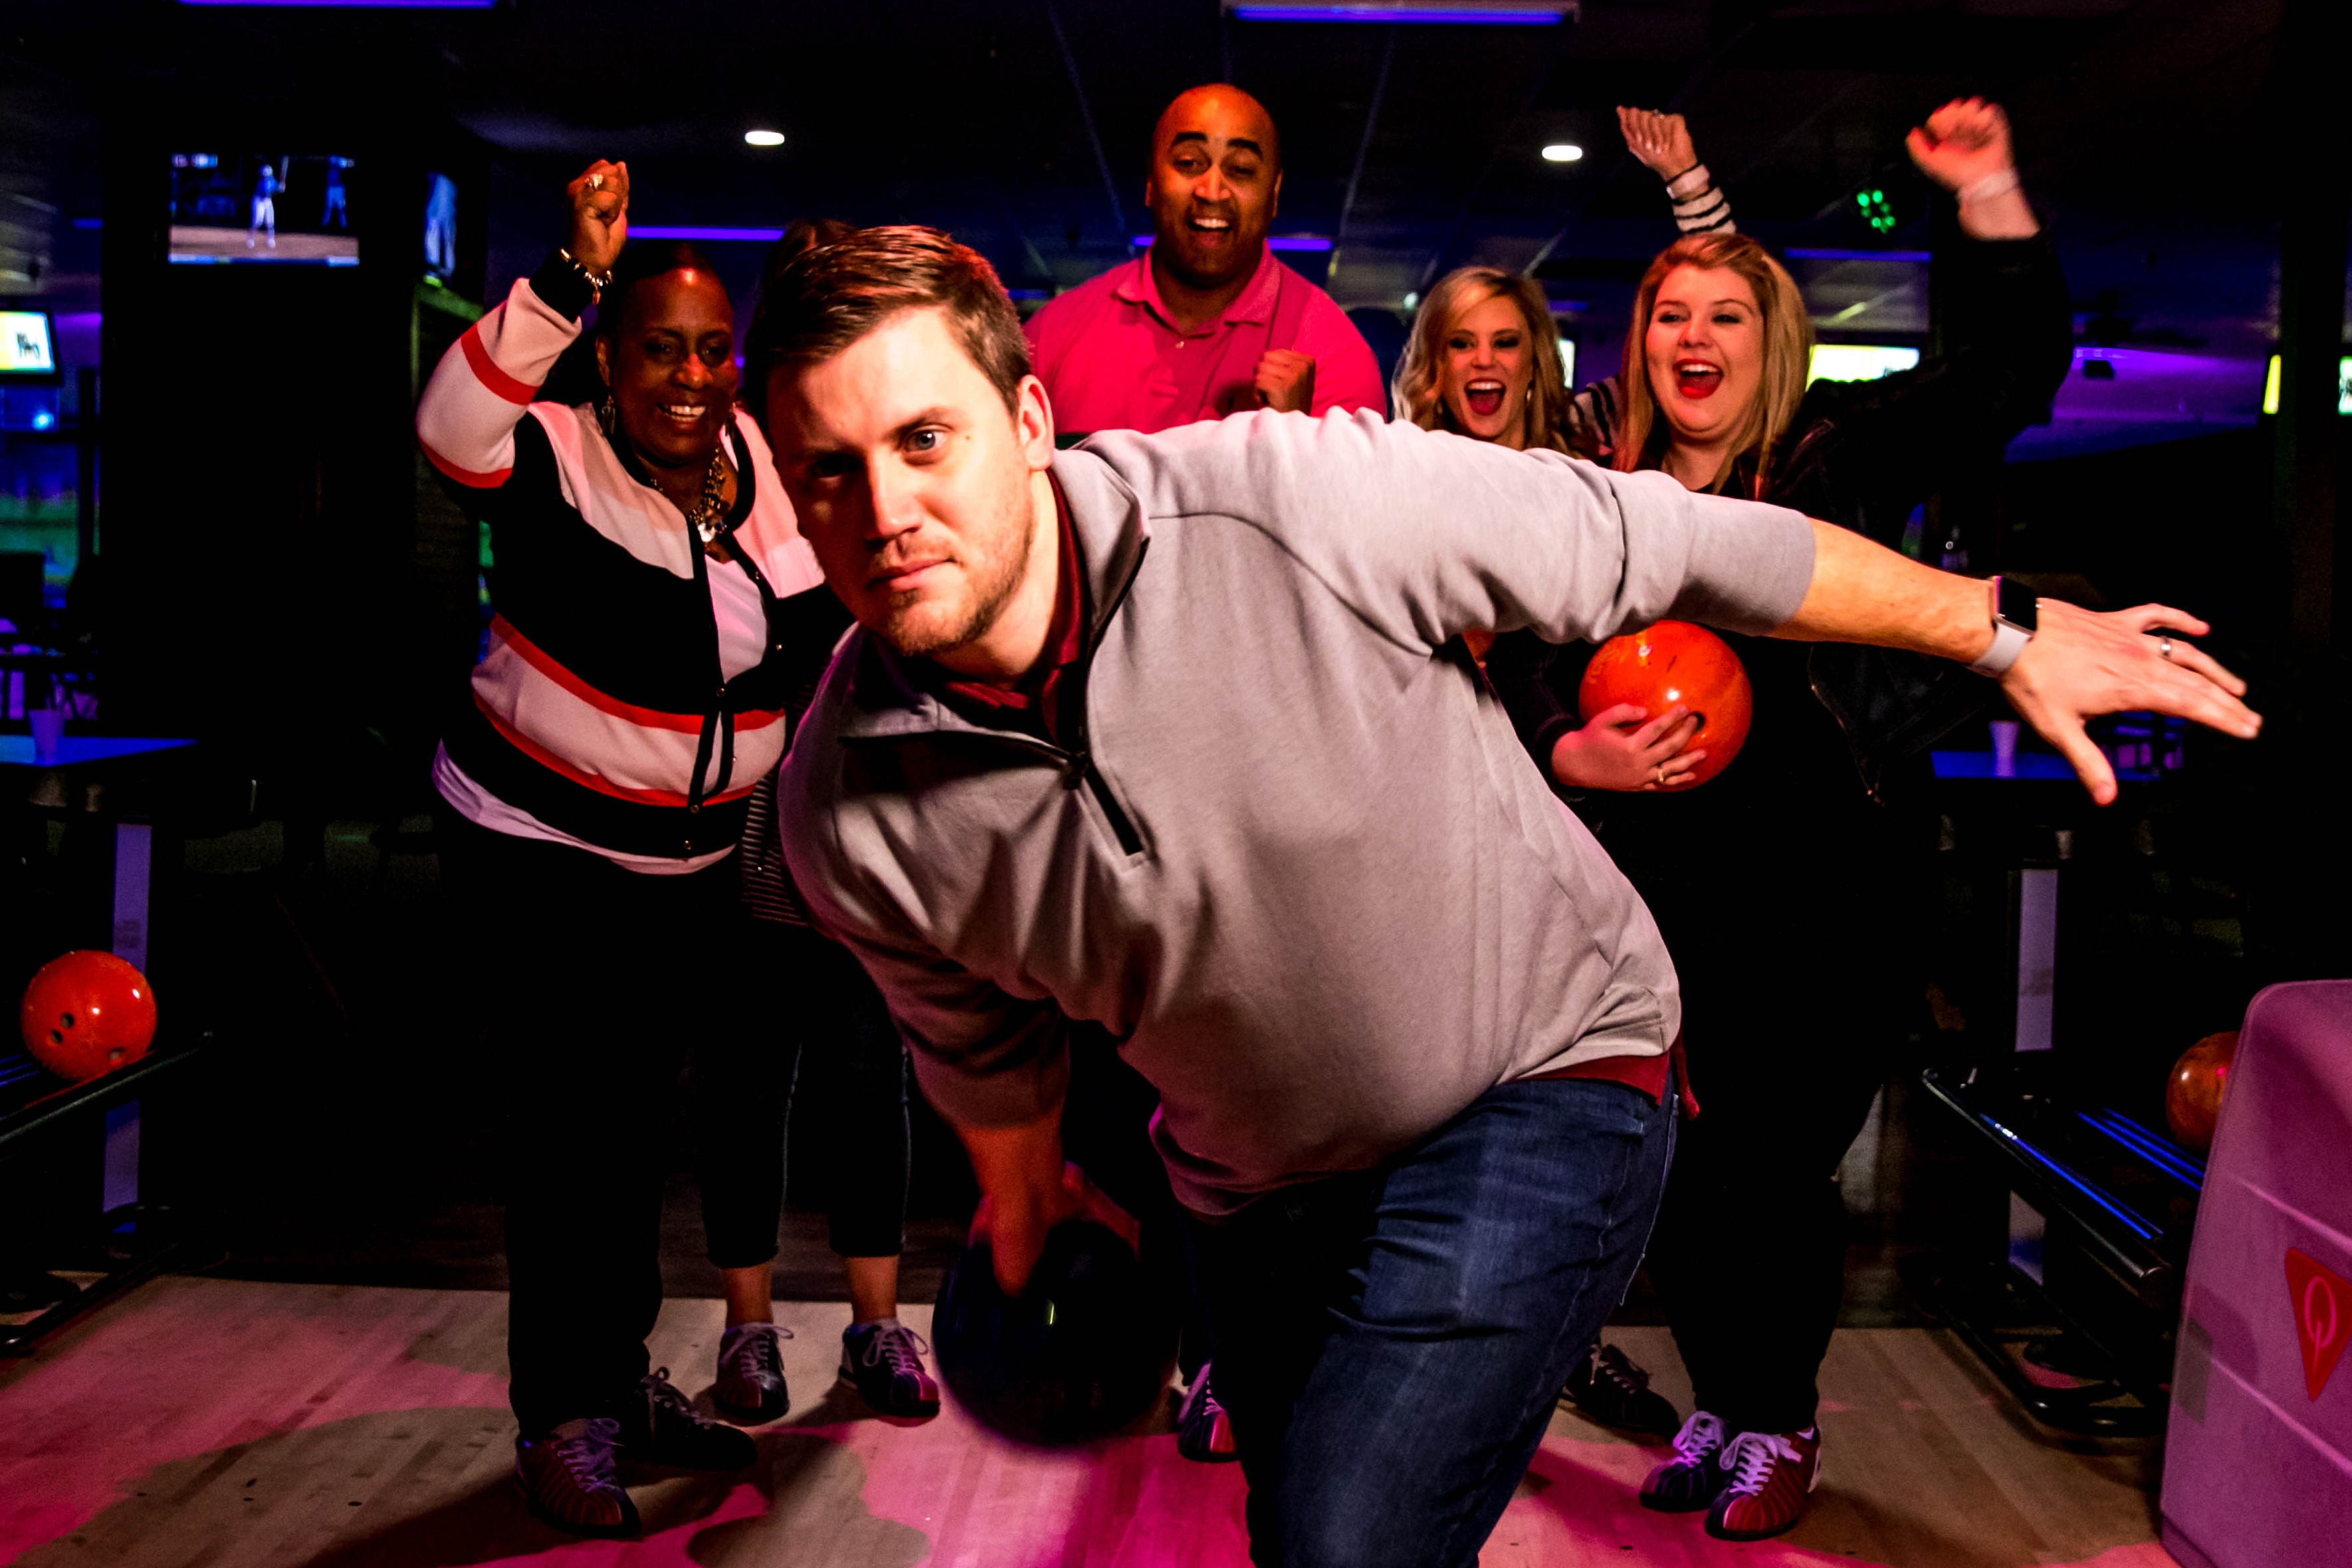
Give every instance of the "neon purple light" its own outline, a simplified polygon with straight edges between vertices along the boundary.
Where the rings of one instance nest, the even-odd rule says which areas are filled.
[[[1557,26],[1564,19],[1558,11],[1515,8],[1510,9],[1393,8],[1370,5],[1328,4],[1324,5],[1238,5],[1232,7],[1231,15],[1246,21],[1539,26]]]
[[[716,243],[738,242],[751,243],[771,243],[780,238],[783,231],[779,227],[727,227],[688,225],[631,225],[629,232],[632,238],[678,240]]]
[[[1269,236],[1267,243],[1269,249],[1278,251],[1323,253],[1333,249],[1333,240],[1325,236],[1296,235]],[[1135,248],[1148,248],[1153,242],[1154,236],[1150,235],[1133,235],[1130,242]]]

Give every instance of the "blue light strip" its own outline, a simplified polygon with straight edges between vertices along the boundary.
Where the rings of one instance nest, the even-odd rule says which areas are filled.
[[[1295,235],[1268,236],[1267,246],[1274,251],[1324,253],[1333,249],[1333,241],[1328,236]],[[1130,244],[1137,248],[1149,248],[1155,237],[1150,235],[1131,235]]]
[[[1564,17],[1558,11],[1518,8],[1504,9],[1465,8],[1394,8],[1372,5],[1328,4],[1324,5],[1232,5],[1230,14],[1244,21],[1536,26],[1559,26]]]
[[[631,225],[628,231],[631,238],[677,240],[713,243],[771,243],[780,238],[784,231],[780,227],[731,227],[692,225]]]
[[[2201,1191],[2204,1168],[2168,1142],[2160,1139],[2135,1121],[2110,1108],[2103,1108],[2099,1113],[2076,1113],[2084,1122],[2137,1154],[2192,1189]]]
[[[1932,260],[1932,253],[1927,251],[1846,249],[1843,248],[1807,248],[1790,247],[1783,253],[1790,259],[1839,261],[1883,261],[1926,265]]]
[[[2042,1154],[2017,1134],[1990,1116],[1984,1116],[1983,1122],[1999,1135],[2011,1144],[2034,1162],[2082,1194],[2125,1225],[2143,1239],[2152,1239],[2158,1232],[2140,1217],[2126,1208],[2095,1187]]]

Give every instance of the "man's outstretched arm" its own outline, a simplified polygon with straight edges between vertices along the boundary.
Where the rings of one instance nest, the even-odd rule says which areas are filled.
[[[2210,630],[2198,618],[2164,606],[2145,605],[2109,613],[2093,613],[2053,600],[2041,603],[2038,632],[2000,682],[2017,712],[2063,753],[2098,804],[2111,803],[2117,792],[2112,768],[2084,731],[2084,719],[2105,713],[2149,709],[2189,719],[2243,739],[2258,735],[2262,720],[2241,701],[2245,684],[2184,638]],[[1971,664],[1985,653],[1992,639],[1991,605],[1985,582],[1927,568],[1838,527],[1814,520],[1815,569],[1797,613],[1772,634],[1789,640],[1877,643]]]

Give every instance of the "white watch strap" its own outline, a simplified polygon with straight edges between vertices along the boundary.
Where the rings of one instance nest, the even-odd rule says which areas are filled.
[[[1995,620],[1993,641],[1983,654],[1968,668],[1985,676],[1999,678],[2010,669],[2031,639],[2032,634],[2014,623],[2004,620]]]

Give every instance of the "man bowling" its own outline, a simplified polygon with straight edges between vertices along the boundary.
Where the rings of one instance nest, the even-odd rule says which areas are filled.
[[[1152,431],[1264,407],[1322,413],[1332,408],[1386,410],[1378,362],[1354,326],[1323,290],[1276,259],[1266,240],[1283,182],[1279,134],[1265,108],[1238,88],[1219,84],[1191,89],[1171,101],[1156,123],[1145,199],[1155,230],[1149,251],[1045,305],[1027,324],[1034,369],[1060,413],[1063,434],[1117,429]]]
[[[1654,926],[1631,887],[1525,761],[1508,721],[1448,643],[1473,626],[1593,640],[1669,615],[1801,640],[1871,642],[1979,664],[2105,800],[2116,785],[2082,721],[2103,711],[2154,708],[2252,737],[2241,683],[2182,638],[2202,623],[2156,606],[2101,615],[2045,602],[2032,635],[1994,623],[1984,583],[1935,571],[1801,514],[1380,421],[1261,412],[1156,435],[1107,434],[1057,455],[1053,407],[988,264],[937,232],[901,226],[812,251],[774,279],[747,345],[747,375],[802,528],[859,625],[839,649],[788,761],[780,801],[795,882],[880,984],[929,1093],[971,1151],[1001,1283],[1018,1290],[1051,1227],[1097,1201],[1063,1162],[1059,1122],[1069,1020],[1098,1021],[1162,1098],[1153,1135],[1183,1204],[1219,1341],[1218,1382],[1240,1436],[1254,1562],[1296,1568],[1469,1565],[1534,1454],[1564,1375],[1625,1289],[1654,1214],[1674,1137],[1676,982]]]

